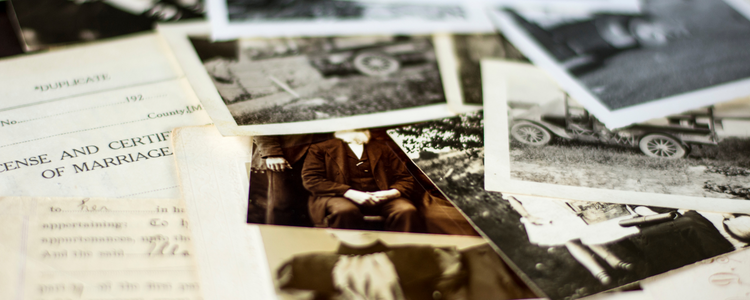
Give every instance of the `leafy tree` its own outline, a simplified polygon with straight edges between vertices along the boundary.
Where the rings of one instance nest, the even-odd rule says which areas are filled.
[[[483,116],[483,111],[478,111],[440,120],[431,121],[405,127],[394,129],[397,134],[403,137],[403,145],[406,151],[411,153],[427,151],[431,148],[434,149],[443,149],[447,148],[455,150],[466,151],[473,153],[484,147]]]

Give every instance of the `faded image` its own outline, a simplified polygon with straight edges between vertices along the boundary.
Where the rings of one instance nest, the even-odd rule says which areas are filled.
[[[377,37],[289,38],[240,40],[221,43],[208,43],[206,39],[191,38],[192,43],[231,114],[239,125],[247,125],[328,119],[418,107],[433,104],[445,103],[438,67],[430,38],[425,36],[383,36]]]
[[[568,99],[550,102],[529,108],[523,99],[509,99],[510,170],[512,179],[544,183],[616,190],[715,198],[740,199],[750,199],[750,136],[746,133],[750,125],[750,100],[744,99],[640,123],[616,130],[609,130],[573,100]]]
[[[513,61],[528,61],[517,49],[500,34],[475,34],[471,35],[453,35],[453,44],[458,63],[458,71],[462,92],[463,102],[467,104],[482,104],[483,100],[482,95],[482,89],[480,61],[485,58],[496,58],[505,59]]]
[[[333,230],[262,227],[262,232],[269,265],[276,286],[279,299],[336,299],[345,300],[368,299],[416,300],[421,299],[463,299],[472,300],[537,298],[507,266],[485,241],[478,237],[466,237],[343,230]]]
[[[460,5],[413,4],[405,3],[379,3],[371,1],[327,0],[226,0],[227,11],[230,22],[242,21],[247,22],[260,22],[272,20],[307,20],[318,19],[341,20],[353,19],[376,20],[383,20],[409,18],[419,18],[429,20],[438,20],[461,19],[467,18],[465,13]]]
[[[552,299],[575,299],[632,283],[642,279],[745,247],[750,240],[749,216],[740,214],[719,214],[676,209],[569,200],[508,194],[484,190],[483,144],[481,114],[477,113],[389,130],[391,135],[434,182],[510,260],[522,272],[529,278],[531,288]]]
[[[617,129],[610,129],[556,86],[542,70],[528,64],[488,61],[487,68],[495,67],[499,81],[503,75],[507,78],[507,99],[492,103],[507,107],[507,115],[496,108],[487,114],[500,120],[495,127],[487,129],[489,134],[498,138],[499,143],[490,146],[488,157],[493,164],[488,167],[495,170],[487,179],[487,188],[496,191],[510,191],[545,196],[556,196],[556,192],[565,191],[566,199],[593,200],[604,191],[610,196],[625,197],[624,192],[642,192],[642,201],[660,201],[668,196],[690,196],[697,201],[702,198],[737,199],[749,199],[750,183],[750,98],[745,98],[687,111]],[[500,123],[508,124],[507,130],[499,128]],[[672,202],[685,198],[672,198]],[[620,198],[617,203],[629,198]]]

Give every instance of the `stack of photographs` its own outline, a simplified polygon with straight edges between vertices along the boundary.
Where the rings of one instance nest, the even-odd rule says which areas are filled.
[[[637,290],[640,281],[737,252],[750,243],[748,194],[750,115],[743,51],[711,51],[720,47],[739,49],[747,40],[738,36],[750,28],[743,5],[735,1],[661,1],[582,4],[578,1],[488,2],[490,15],[503,34],[488,32],[482,22],[466,23],[474,5],[456,2],[322,1],[209,1],[211,22],[158,26],[215,126],[180,128],[173,137],[183,192],[196,232],[196,252],[212,269],[202,271],[208,293],[231,297],[225,285],[255,279],[274,287],[262,293],[284,299],[364,299],[382,297],[397,299],[504,299],[527,298],[574,299],[610,291]],[[399,22],[416,20],[424,26],[435,20],[454,34],[434,34],[444,28],[394,30],[383,23],[402,28]],[[248,255],[253,252],[255,261],[233,266],[210,255],[219,251],[240,261]]]
[[[180,184],[196,234],[196,251],[200,264],[214,267],[203,271],[207,293],[230,297],[231,293],[210,284],[254,280],[259,288],[266,282],[276,289],[264,292],[285,299],[354,299],[363,287],[372,285],[367,294],[374,298],[384,292],[396,299],[419,299],[432,297],[478,299],[537,297],[479,234],[463,213],[452,204],[389,135],[388,130],[410,124],[455,116],[447,104],[441,72],[445,64],[439,57],[439,37],[417,35],[241,39],[211,43],[204,23],[188,25],[164,25],[161,31],[215,126],[181,128],[175,131],[173,142],[181,180]],[[244,262],[228,264],[210,254],[219,252]],[[262,238],[262,246],[247,241]],[[218,214],[227,216],[220,221],[214,217]],[[255,262],[252,252],[262,259]],[[345,281],[358,281],[351,287]]]
[[[204,5],[210,20],[159,24],[157,31],[3,62],[8,105],[0,124],[15,139],[0,146],[10,159],[0,164],[0,174],[15,170],[0,186],[3,196],[38,197],[31,200],[0,198],[7,208],[10,246],[1,247],[16,271],[9,286],[34,274],[45,275],[21,284],[17,297],[62,297],[77,292],[80,299],[131,289],[151,298],[181,295],[186,299],[331,299],[458,300],[600,297],[604,299],[623,291],[663,296],[672,273],[717,285],[739,285],[750,237],[750,54],[750,3],[744,0],[487,0],[481,1],[435,0],[186,0],[8,0],[13,22],[27,51],[151,30],[155,22],[201,18]],[[39,245],[37,221],[46,218],[75,227],[108,214],[134,225],[118,240],[149,249],[129,266],[166,266],[143,278],[116,258],[136,258],[126,248],[98,251],[87,267],[120,268],[101,278],[89,272],[84,283],[67,284],[78,279],[27,257],[73,262],[74,248]],[[76,237],[61,229],[62,240],[112,242],[112,238]],[[100,198],[164,198],[118,203]],[[44,199],[53,190],[60,196],[87,197],[62,200]],[[27,168],[60,160],[59,167]],[[725,299],[742,294],[727,288]],[[102,278],[122,280],[114,285]]]
[[[706,185],[703,192],[717,198],[692,201],[683,197],[665,200],[643,192],[625,192],[619,197],[609,196],[623,187],[609,186],[567,193],[562,185],[579,185],[598,182],[616,184],[607,174],[628,181],[616,163],[620,160],[639,161],[637,166],[646,169],[643,175],[624,187],[637,187],[636,182],[648,182],[648,169],[667,169],[670,163],[679,169],[672,170],[687,175],[684,170],[695,170],[696,174],[716,175],[730,181],[720,184],[742,191],[748,186],[745,176],[735,176],[723,170],[745,170],[746,167],[730,167],[736,163],[743,166],[747,153],[736,151],[736,144],[747,143],[747,135],[739,137],[725,130],[724,143],[682,160],[668,160],[649,157],[638,150],[606,145],[608,141],[597,138],[580,141],[554,137],[555,132],[528,121],[527,114],[509,111],[506,106],[530,112],[548,111],[548,103],[565,99],[565,95],[553,85],[546,85],[550,92],[531,91],[504,78],[524,73],[523,68],[534,68],[504,61],[485,61],[482,65],[485,99],[485,111],[389,130],[391,135],[457,207],[461,209],[535,292],[553,299],[578,298],[609,290],[626,288],[643,279],[744,248],[750,242],[746,225],[749,210],[742,200],[747,196],[714,191]],[[497,157],[511,153],[511,178],[503,179],[503,160]],[[559,172],[546,172],[542,168],[556,167]],[[568,175],[579,172],[589,180]],[[537,81],[537,88],[545,88],[544,81]],[[547,141],[541,144],[528,143],[538,139]],[[581,116],[568,114],[567,118],[576,120]],[[526,166],[528,160],[537,162],[536,166]],[[543,186],[535,181],[551,181]],[[730,211],[735,213],[718,213],[714,211]],[[566,127],[579,130],[579,125]],[[571,165],[577,160],[584,165]],[[559,98],[555,99],[553,91],[557,91]],[[584,131],[576,135],[587,136]],[[699,155],[714,156],[707,159]]]
[[[499,34],[283,38],[248,38],[210,43],[205,24],[159,27],[216,127],[183,128],[174,133],[181,184],[193,220],[199,219],[196,249],[200,257],[251,236],[264,241],[252,250],[265,258],[258,262],[279,299],[351,298],[362,285],[379,284],[408,299],[433,292],[449,299],[463,295],[469,299],[547,297],[551,299],[573,299],[613,290],[631,289],[641,280],[737,251],[748,244],[746,190],[746,161],[747,117],[742,114],[749,101],[742,99],[610,131]],[[444,264],[431,275],[408,273],[412,269],[427,269],[446,255],[458,258],[461,277],[446,276]],[[494,272],[488,286],[473,282],[478,270]],[[421,291],[398,277],[425,277]],[[211,222],[207,215],[232,215],[231,222]],[[340,283],[378,275],[384,282]],[[430,253],[424,262],[405,259],[419,253]],[[202,275],[236,280],[213,272]],[[484,254],[479,260],[470,256],[475,250]],[[212,203],[233,203],[219,209]],[[221,236],[211,236],[211,232],[229,232]],[[364,267],[343,270],[344,265]],[[207,257],[213,266],[222,263]],[[232,252],[239,259],[248,254]]]

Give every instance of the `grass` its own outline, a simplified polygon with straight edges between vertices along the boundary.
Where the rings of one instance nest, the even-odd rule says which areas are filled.
[[[441,82],[436,68],[422,71],[420,76],[413,78],[386,80],[369,77],[348,80],[344,83],[340,83],[331,89],[314,95],[329,101],[325,104],[314,106],[283,107],[278,105],[243,115],[235,118],[238,124],[243,125],[276,123],[302,121],[332,118],[388,111],[445,102]],[[347,96],[348,100],[344,102],[337,102],[332,100],[340,96]]]
[[[515,140],[511,140],[510,149],[522,149],[521,153],[513,156],[515,161],[526,162],[542,162],[546,164],[561,165],[586,165],[590,166],[603,165],[624,165],[636,168],[655,170],[681,170],[691,166],[737,166],[746,168],[750,167],[750,139],[729,138],[720,142],[718,146],[712,146],[694,147],[689,156],[683,159],[670,160],[647,157],[636,148],[632,148],[574,141],[557,141],[543,147],[529,147],[521,144]]]
[[[750,138],[726,138],[720,142],[718,147],[705,147],[701,149],[694,149],[690,155],[706,158],[710,158],[712,165],[717,166],[733,166],[750,169]]]
[[[435,159],[414,159],[415,163],[424,171],[427,176],[435,180],[442,180],[451,168],[454,174],[466,174],[461,171],[465,170],[477,160],[482,161],[484,160],[484,152],[479,152],[466,151],[458,155],[447,157],[443,157]]]

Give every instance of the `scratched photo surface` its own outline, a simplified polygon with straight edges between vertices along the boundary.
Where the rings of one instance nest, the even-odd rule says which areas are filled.
[[[471,235],[476,235],[474,229],[457,209],[444,198],[425,175],[411,163],[407,156],[390,138],[385,132],[386,128],[372,128],[359,130],[312,134],[254,137],[251,163],[249,200],[247,218],[248,223],[292,226],[395,231],[402,232]],[[349,191],[353,191],[365,198],[358,198]]]
[[[191,38],[191,42],[226,106],[238,125],[250,125],[330,119],[413,108],[446,102],[430,36],[378,36],[371,37],[289,38],[263,39],[245,39],[226,42],[209,43],[207,39]]]
[[[745,247],[750,242],[746,224],[750,217],[743,214],[722,214],[670,208],[652,207],[538,197],[486,191],[484,187],[485,166],[483,113],[477,112],[446,119],[389,130],[389,134],[404,150],[421,170],[430,177],[451,202],[464,212],[522,276],[533,290],[552,299],[570,299],[583,297],[635,282],[639,280]]]

